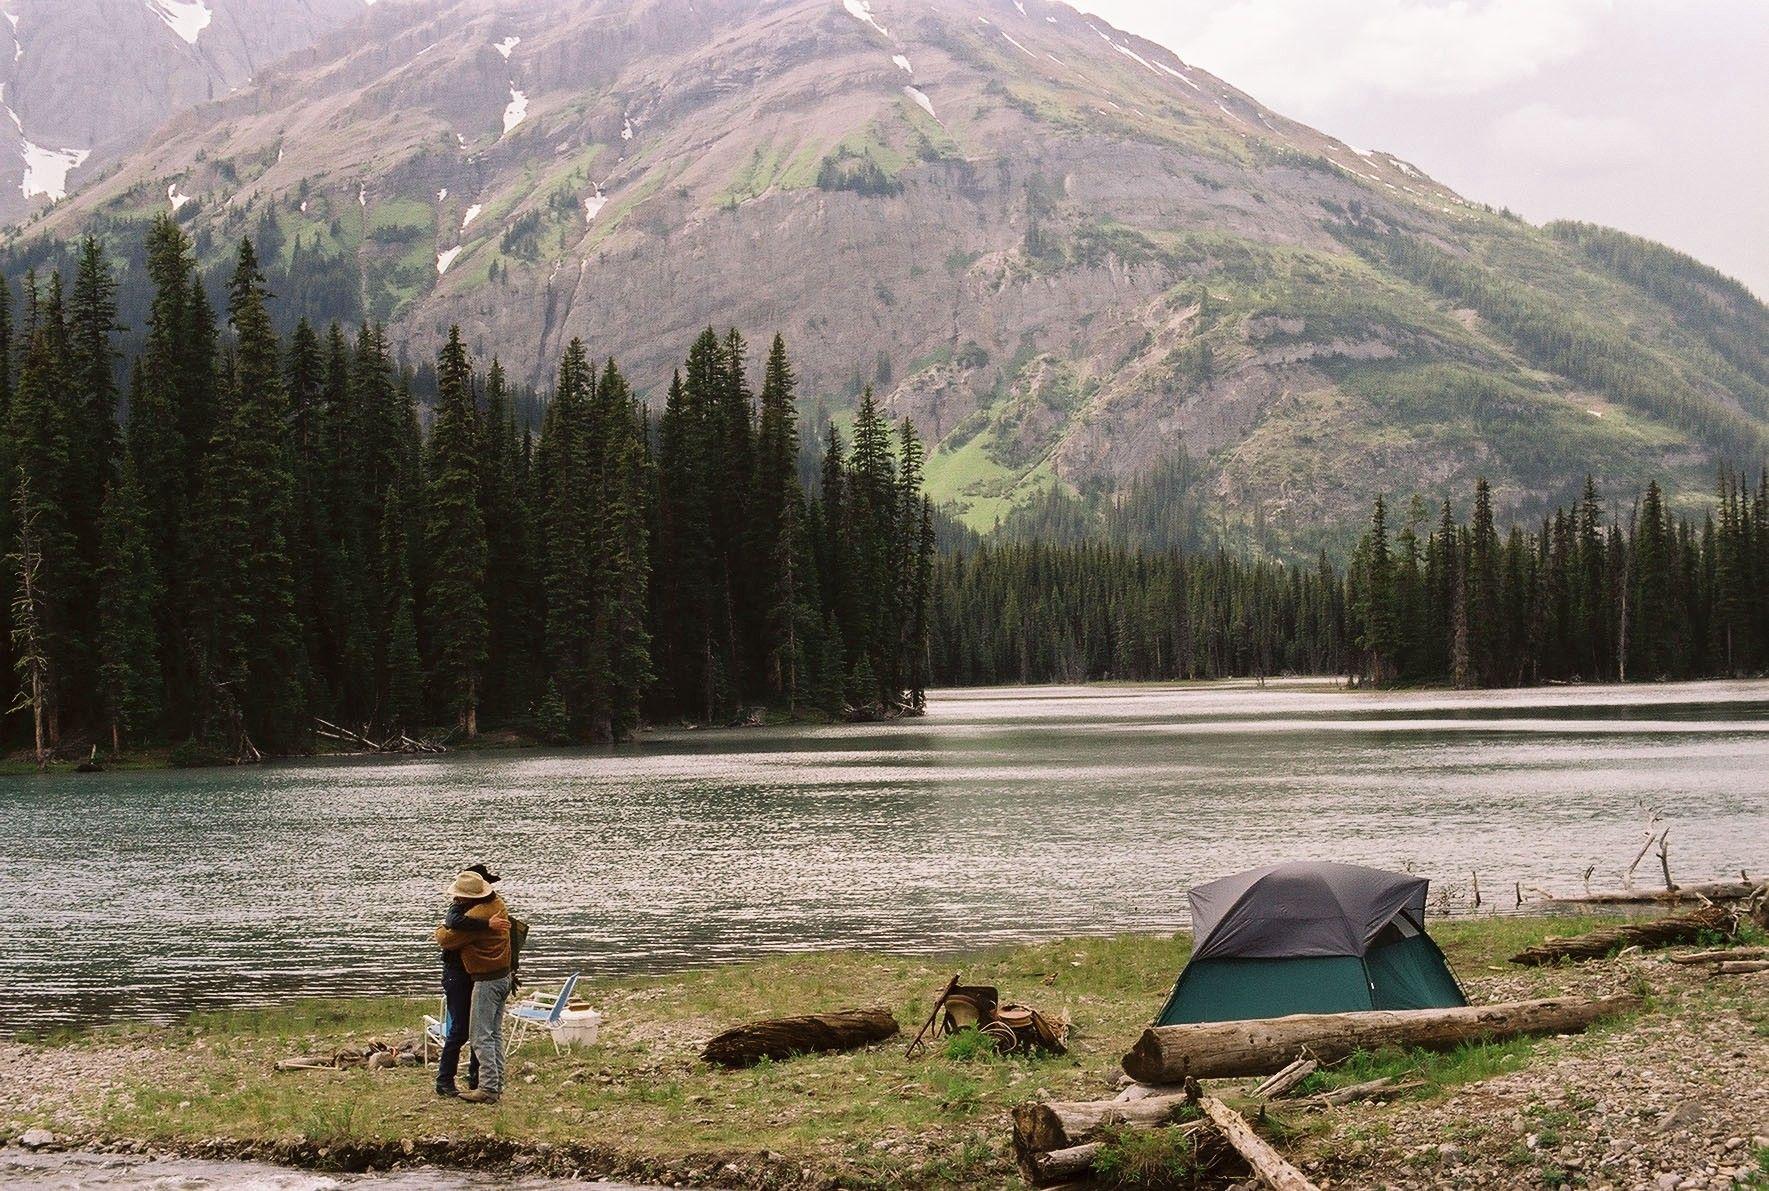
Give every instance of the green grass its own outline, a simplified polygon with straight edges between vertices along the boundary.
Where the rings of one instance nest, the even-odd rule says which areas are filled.
[[[1012,1105],[1033,1098],[1094,1099],[1108,1093],[1107,1077],[1161,1003],[1190,950],[1184,935],[1069,939],[994,949],[957,959],[840,952],[786,956],[666,976],[595,980],[579,988],[608,1017],[598,1047],[557,1057],[543,1041],[517,1053],[503,1103],[491,1109],[435,1099],[425,1070],[272,1073],[276,1059],[410,1037],[436,997],[299,1001],[274,1007],[202,1013],[175,1027],[122,1026],[41,1040],[73,1052],[118,1056],[124,1072],[109,1091],[81,1082],[106,1136],[138,1138],[175,1148],[209,1136],[326,1147],[443,1135],[462,1143],[501,1137],[528,1144],[602,1144],[641,1160],[770,1150],[809,1164],[822,1176],[852,1187],[997,1186],[1013,1180],[1007,1121]],[[953,970],[1010,998],[1073,1020],[1069,1055],[1000,1056],[975,1032],[940,1041],[916,1059],[905,1058],[906,1035],[856,1052],[798,1057],[736,1071],[711,1068],[697,1057],[702,1040],[737,1022],[786,1014],[873,1004],[890,1007],[908,1035],[917,1029]],[[1326,1088],[1392,1074],[1425,1080],[1422,1097],[1528,1063],[1538,1050],[1529,1043],[1499,1043],[1436,1054],[1391,1051],[1359,1056],[1312,1078]],[[1605,918],[1549,920],[1490,919],[1433,925],[1453,964],[1477,972],[1549,934],[1591,929]],[[1138,1187],[1189,1160],[1183,1148],[1127,1137],[1113,1142],[1114,1179]],[[10,1118],[0,1110],[0,1132],[58,1123],[51,1111],[37,1108]],[[1261,1127],[1286,1141],[1288,1124],[1274,1115]],[[1531,973],[1551,990],[1556,969]],[[1677,1011],[1703,1012],[1693,1000]]]

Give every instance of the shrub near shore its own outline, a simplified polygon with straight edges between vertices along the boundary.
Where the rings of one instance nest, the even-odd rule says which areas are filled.
[[[355,1000],[203,1014],[176,1028],[109,1027],[43,1044],[0,1043],[0,1061],[39,1077],[0,1089],[0,1132],[43,1126],[75,1140],[135,1139],[161,1149],[355,1168],[421,1161],[738,1186],[946,1187],[1014,1184],[1008,1112],[1020,1100],[1108,1096],[1118,1059],[1159,1004],[1190,948],[1185,937],[1082,938],[1000,949],[952,961],[843,952],[778,958],[671,976],[598,981],[587,996],[609,1015],[599,1047],[556,1058],[545,1044],[520,1051],[507,1097],[495,1110],[437,1101],[416,1070],[272,1073],[277,1058],[407,1035],[431,1000]],[[1620,1160],[1731,1180],[1753,1157],[1769,1075],[1769,1006],[1742,981],[1710,980],[1647,955],[1571,967],[1512,969],[1503,959],[1547,935],[1583,932],[1604,920],[1499,918],[1438,923],[1433,930],[1476,1001],[1645,988],[1650,1009],[1577,1038],[1516,1041],[1436,1055],[1368,1055],[1324,1078],[1336,1084],[1370,1071],[1416,1071],[1424,1084],[1394,1105],[1289,1114],[1284,1148],[1320,1181],[1414,1183],[1423,1163],[1449,1185],[1531,1186],[1578,1169],[1588,1186],[1633,1184],[1598,1168],[1611,1146],[1634,1146]],[[849,1054],[806,1057],[731,1073],[699,1062],[699,1042],[735,1020],[859,1004],[887,1004],[911,1031],[953,968],[1017,999],[1074,1017],[1071,1054],[1060,1058],[1000,1058],[955,1046],[906,1061],[900,1041]],[[1660,1057],[1644,1062],[1634,1048],[1648,1043]],[[1666,1086],[1637,1081],[1661,1068]],[[1584,1086],[1568,1087],[1565,1071],[1578,1070]]]

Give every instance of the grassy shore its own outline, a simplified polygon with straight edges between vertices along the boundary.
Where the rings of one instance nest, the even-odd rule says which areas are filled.
[[[481,1108],[434,1097],[427,1069],[274,1073],[276,1059],[407,1037],[432,1000],[304,1002],[263,1010],[204,1014],[173,1028],[116,1027],[1,1048],[0,1059],[13,1073],[37,1072],[29,1091],[0,1092],[0,1134],[42,1126],[82,1143],[131,1139],[164,1149],[349,1167],[426,1160],[739,1186],[945,1187],[1013,1185],[1008,1111],[1028,1098],[1109,1098],[1118,1060],[1158,1007],[1189,950],[1187,938],[1131,936],[1016,946],[948,961],[843,952],[783,957],[660,978],[597,981],[585,992],[608,1016],[598,1047],[557,1057],[544,1039],[517,1052],[503,1103]],[[772,1015],[865,1005],[888,1006],[911,1033],[952,971],[962,968],[968,982],[995,984],[1005,997],[1073,1018],[1070,1055],[1002,1059],[943,1044],[927,1057],[905,1059],[902,1039],[854,1053],[804,1057],[737,1072],[711,1069],[696,1057],[704,1038],[735,1022]],[[1667,1023],[1732,1014],[1761,1053],[1769,1036],[1769,1006],[1749,991],[1691,983],[1685,971],[1656,960],[1521,970],[1503,962],[1515,950],[1553,934],[1581,933],[1604,920],[1491,918],[1436,924],[1433,932],[1476,1001],[1629,988],[1648,994],[1646,1014]],[[1326,1086],[1406,1070],[1424,1082],[1408,1096],[1416,1106],[1446,1100],[1475,1082],[1551,1066],[1632,1028],[1622,1019],[1578,1038],[1504,1042],[1441,1055],[1391,1054],[1361,1057],[1316,1079]],[[1350,1109],[1277,1122],[1286,1144],[1323,1172],[1372,1158]]]

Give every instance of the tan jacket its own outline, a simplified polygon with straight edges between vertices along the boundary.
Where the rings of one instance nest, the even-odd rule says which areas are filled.
[[[512,956],[509,933],[495,930],[455,930],[443,925],[434,930],[434,942],[444,950],[459,951],[464,968],[476,980],[496,979],[510,973]],[[508,917],[508,910],[500,897],[495,895],[488,900],[474,905],[466,911],[467,917],[486,922],[498,917]]]

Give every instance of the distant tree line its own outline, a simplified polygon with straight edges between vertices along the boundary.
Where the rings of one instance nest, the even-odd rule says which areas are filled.
[[[1385,500],[1376,500],[1369,526],[1344,567],[1322,554],[1313,565],[1290,565],[1223,551],[1144,551],[1111,544],[1015,542],[985,544],[944,556],[936,562],[930,674],[934,684],[1070,682],[1107,678],[1153,680],[1338,673],[1372,684],[1421,683],[1495,687],[1558,681],[1616,681],[1756,674],[1769,669],[1769,479],[1749,489],[1742,475],[1721,475],[1716,507],[1698,523],[1673,516],[1653,482],[1622,517],[1610,516],[1589,478],[1580,501],[1547,517],[1533,534],[1518,526],[1499,534],[1486,481],[1478,482],[1469,518],[1458,520],[1448,501],[1434,512],[1416,497],[1395,531]]]
[[[9,744],[28,740],[40,755],[92,740],[187,742],[193,756],[295,752],[310,746],[316,716],[376,738],[442,725],[470,736],[486,724],[519,727],[556,742],[622,739],[643,720],[728,721],[763,703],[848,715],[920,708],[934,529],[921,485],[922,449],[908,423],[893,430],[867,392],[846,445],[830,426],[811,491],[801,482],[793,368],[777,336],[753,391],[742,335],[705,332],[694,342],[654,425],[612,358],[597,366],[580,340],[566,348],[538,435],[512,411],[512,391],[497,360],[480,370],[454,329],[436,357],[432,411],[425,431],[410,369],[397,365],[379,326],[318,331],[303,321],[279,337],[252,242],[240,242],[222,319],[208,299],[184,232],[164,217],[149,231],[145,259],[153,296],[130,367],[119,370],[116,282],[97,242],[85,240],[70,284],[57,271],[24,279],[21,311],[0,300],[0,457],[8,563],[0,574],[0,658],[22,692],[4,725]]]

